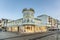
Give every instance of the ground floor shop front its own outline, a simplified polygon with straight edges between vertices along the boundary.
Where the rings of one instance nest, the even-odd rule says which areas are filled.
[[[7,27],[7,31],[14,32],[26,33],[30,33],[41,32],[47,32],[47,27],[45,26],[41,26],[41,27],[33,25],[25,25],[21,26],[17,26]]]

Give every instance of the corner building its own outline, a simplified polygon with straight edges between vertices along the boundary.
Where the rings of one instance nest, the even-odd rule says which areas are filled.
[[[23,18],[15,20],[8,22],[7,21],[7,26],[6,30],[11,32],[15,32],[26,33],[30,33],[43,32],[47,32],[48,31],[48,27],[51,27],[51,24],[48,23],[50,23],[49,20],[49,16],[45,15],[38,16],[37,18],[34,17],[34,13],[35,13],[34,9],[30,8],[30,9],[25,8],[24,10],[23,8],[22,15],[23,13]],[[55,25],[54,22],[53,25]],[[45,17],[46,17],[46,18],[45,19]]]

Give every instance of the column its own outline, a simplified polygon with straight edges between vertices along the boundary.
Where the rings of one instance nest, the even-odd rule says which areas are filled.
[[[18,27],[18,33],[19,31],[19,25]]]

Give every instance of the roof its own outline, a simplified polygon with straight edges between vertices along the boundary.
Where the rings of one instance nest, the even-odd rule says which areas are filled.
[[[33,8],[29,8],[31,9],[24,8],[22,12],[27,11],[31,11],[35,12]]]
[[[22,20],[23,18],[15,20],[13,20],[8,22],[8,23],[12,22],[16,21],[15,22],[19,20]]]
[[[44,14],[42,15],[36,16],[38,17],[47,16],[49,15]]]
[[[33,19],[41,21],[41,19],[35,18]]]

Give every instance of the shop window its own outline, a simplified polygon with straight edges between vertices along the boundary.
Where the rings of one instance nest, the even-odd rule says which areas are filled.
[[[30,29],[30,27],[26,27],[26,29]]]
[[[18,31],[17,27],[12,27],[12,31],[15,32],[13,31]]]

